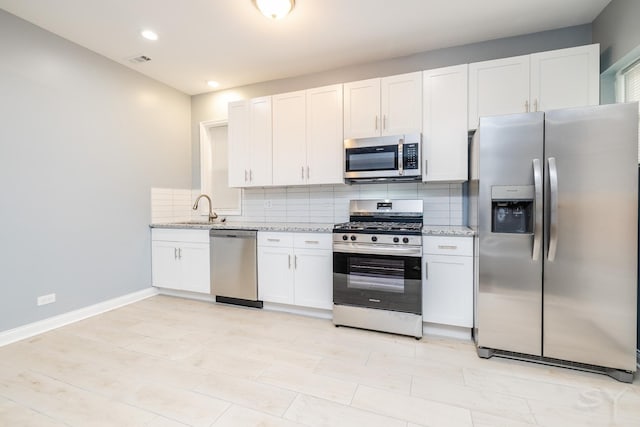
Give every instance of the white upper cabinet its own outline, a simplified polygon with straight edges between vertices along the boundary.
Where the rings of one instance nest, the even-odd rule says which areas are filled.
[[[464,64],[456,66],[424,71],[423,76],[423,181],[427,182],[450,181],[467,181],[468,169],[468,133],[467,128],[468,66]]]
[[[307,184],[343,184],[343,86],[339,84],[312,89],[306,91],[307,125]]]
[[[230,187],[243,187],[248,185],[249,152],[248,143],[249,103],[245,100],[228,103],[228,182]]]
[[[229,145],[228,149],[229,163],[229,187],[244,187],[272,185],[272,107],[271,97],[262,97],[249,100],[232,102],[228,106]]]
[[[307,154],[306,131],[306,91],[298,91],[273,96],[273,185],[298,185],[306,183]]]
[[[477,129],[479,117],[523,112],[546,111],[556,109],[599,104],[599,44],[556,50],[515,57],[469,64],[469,129]]]
[[[381,130],[381,135],[395,135],[413,133],[421,133],[422,129],[422,73],[419,72],[405,74],[387,77],[381,79],[381,113],[382,117]]]
[[[529,74],[530,70],[528,55],[469,64],[469,129],[477,129],[479,117],[524,112],[529,111]]]
[[[331,184],[343,183],[342,160],[343,143],[342,128],[343,119],[342,110],[342,84],[323,87],[273,96],[273,185]]]
[[[380,79],[376,78],[362,81],[348,83],[344,84],[344,139],[352,138],[376,136],[380,135]]]
[[[348,83],[344,85],[344,138],[373,137],[383,135],[394,135],[406,133],[420,133],[422,125],[422,76],[420,72],[411,73]]]
[[[531,83],[530,90],[532,106],[532,111],[546,111],[557,109],[599,104],[599,44],[584,46],[538,53],[531,55]]]
[[[251,160],[249,171],[249,186],[263,186],[272,184],[272,101],[271,97],[262,97],[249,100],[249,147],[250,151],[249,156]]]

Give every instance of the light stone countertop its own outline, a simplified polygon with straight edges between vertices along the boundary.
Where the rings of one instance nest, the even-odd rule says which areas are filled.
[[[466,237],[472,237],[476,234],[471,228],[464,226],[423,226],[422,234],[428,236],[443,236]]]
[[[264,231],[287,232],[331,232],[333,228],[334,224],[328,223],[280,223],[274,222],[270,223],[260,222],[219,222],[209,223],[198,221],[186,221],[184,222],[154,223],[149,226],[153,228],[195,229],[238,229]],[[469,237],[474,236],[474,231],[466,226],[423,226],[422,235],[433,236],[446,236]]]
[[[162,223],[154,223],[149,226],[152,228],[164,228],[187,229],[203,229],[207,230],[212,229],[237,229],[264,231],[287,232],[331,232],[333,228],[334,224],[330,223],[280,223],[274,222],[270,223],[260,222],[217,222],[211,223],[191,221],[184,222]]]

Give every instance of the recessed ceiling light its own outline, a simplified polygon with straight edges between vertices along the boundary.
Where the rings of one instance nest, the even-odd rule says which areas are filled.
[[[215,88],[219,87],[219,83],[216,81],[210,80],[208,81],[207,82],[208,86]]]
[[[141,30],[141,35],[146,39],[154,41],[158,39],[158,35],[154,31],[148,30],[143,30],[142,32]]]
[[[290,13],[294,6],[296,0],[253,0],[255,5],[260,11],[264,15],[272,19],[279,19],[283,18]]]

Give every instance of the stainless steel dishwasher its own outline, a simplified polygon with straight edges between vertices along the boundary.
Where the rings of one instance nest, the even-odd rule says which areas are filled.
[[[211,294],[215,296],[216,302],[235,304],[258,308],[262,308],[263,302],[258,300],[257,277],[257,231],[251,230],[226,230],[214,229],[210,231],[211,257],[210,270],[211,284]]]

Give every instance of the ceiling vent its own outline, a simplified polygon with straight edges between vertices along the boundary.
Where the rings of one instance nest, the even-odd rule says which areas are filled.
[[[151,58],[147,56],[143,55],[139,55],[133,57],[127,58],[128,61],[135,64],[148,62],[151,61]]]

